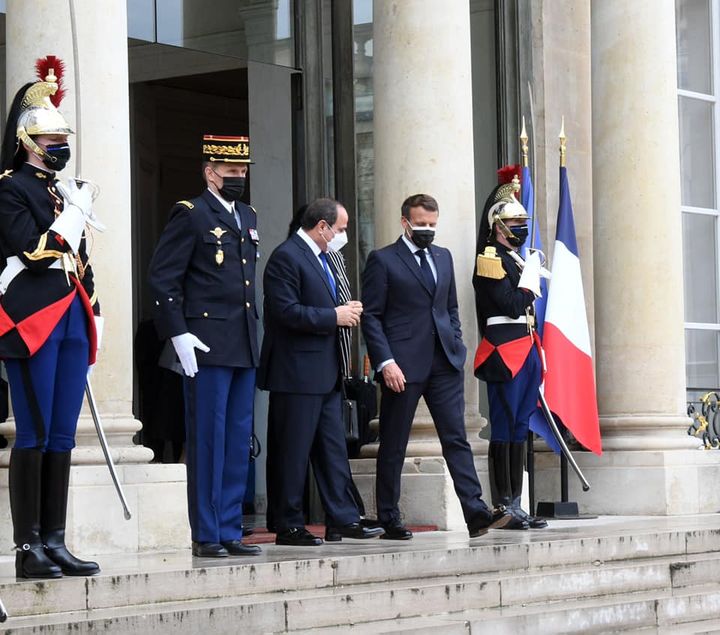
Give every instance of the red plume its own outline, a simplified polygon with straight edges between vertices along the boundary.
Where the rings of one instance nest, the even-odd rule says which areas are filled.
[[[53,55],[49,55],[44,58],[38,59],[35,64],[36,74],[41,81],[44,81],[52,69],[55,76],[58,89],[54,95],[50,96],[50,100],[55,107],[59,106],[65,94],[63,79],[65,64],[61,59]]]
[[[504,184],[511,183],[516,174],[520,180],[521,179],[522,173],[522,169],[521,165],[507,165],[497,170],[498,180],[498,184]]]

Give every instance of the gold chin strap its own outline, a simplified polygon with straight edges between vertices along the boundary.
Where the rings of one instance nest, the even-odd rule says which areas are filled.
[[[495,221],[495,223],[499,228],[504,237],[509,239],[514,236],[511,230],[505,224],[502,219],[498,218]]]
[[[49,156],[28,134],[24,126],[20,126],[17,130],[17,137],[19,141],[23,143],[41,158],[49,158]]]

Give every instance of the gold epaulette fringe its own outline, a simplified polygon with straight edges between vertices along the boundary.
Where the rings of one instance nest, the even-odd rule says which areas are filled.
[[[476,272],[478,276],[494,279],[501,279],[506,276],[506,272],[503,266],[501,258],[497,254],[495,247],[487,246],[483,252],[477,256],[477,268]]]

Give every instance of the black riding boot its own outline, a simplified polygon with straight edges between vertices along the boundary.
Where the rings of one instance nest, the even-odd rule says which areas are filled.
[[[42,465],[43,455],[41,451],[36,449],[14,449],[11,452],[9,472],[9,483],[10,503],[16,549],[16,577],[21,578],[62,578],[61,568],[46,556],[40,534],[40,524]]]
[[[488,463],[492,501],[494,507],[505,506],[513,519],[501,528],[503,529],[526,530],[530,528],[527,522],[518,515],[512,507],[512,495],[509,456],[510,443],[504,442],[490,441],[488,455]]]
[[[521,508],[521,499],[522,493],[525,458],[525,442],[517,443],[510,443],[509,455],[512,498],[511,506],[517,516],[521,518],[528,524],[531,529],[537,529],[546,528],[548,524],[545,519],[530,515]]]
[[[41,536],[46,555],[61,568],[63,574],[71,576],[87,576],[99,573],[100,569],[97,563],[90,561],[82,561],[69,552],[65,544],[65,533],[71,453],[67,452],[46,452],[43,459],[42,472]]]

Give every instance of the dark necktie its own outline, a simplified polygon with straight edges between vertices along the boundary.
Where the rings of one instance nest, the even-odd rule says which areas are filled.
[[[332,292],[334,298],[337,299],[337,291],[336,282],[334,277],[329,266],[325,252],[320,252],[320,258],[322,262],[323,267],[326,273]]]
[[[420,259],[420,267],[423,279],[428,290],[434,295],[436,287],[436,282],[429,264],[424,250],[420,249],[414,254]]]

